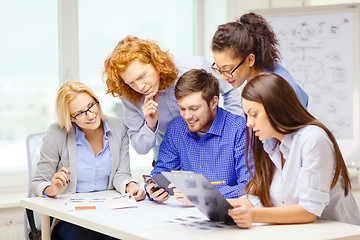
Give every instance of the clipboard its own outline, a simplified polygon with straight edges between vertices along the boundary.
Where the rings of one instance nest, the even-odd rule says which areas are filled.
[[[212,221],[219,221],[231,225],[236,224],[233,220],[228,214],[228,209],[232,207],[230,204],[220,193],[208,180],[204,175],[191,172],[181,172],[175,171],[173,172],[162,172],[162,174],[180,190],[198,209]]]

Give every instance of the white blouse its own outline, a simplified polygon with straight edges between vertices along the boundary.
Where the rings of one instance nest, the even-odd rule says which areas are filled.
[[[326,219],[360,225],[360,213],[355,200],[350,192],[345,198],[344,194],[343,181],[341,175],[333,189],[330,189],[335,169],[335,161],[334,148],[332,143],[326,132],[318,126],[311,125],[303,128],[291,134],[286,135],[280,145],[278,140],[274,138],[267,140],[263,142],[264,149],[269,155],[276,168],[270,189],[270,201],[274,207],[298,204],[308,211],[318,216],[322,219]],[[255,207],[262,207],[259,199],[255,196],[247,196]],[[282,169],[281,162],[281,152],[285,160],[285,163]]]

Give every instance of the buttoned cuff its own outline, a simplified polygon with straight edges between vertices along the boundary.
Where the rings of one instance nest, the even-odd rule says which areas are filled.
[[[142,128],[143,135],[144,133],[147,136],[155,135],[155,137],[158,131],[159,125],[157,120],[157,122],[155,128],[155,129],[154,133],[146,123],[146,120],[145,123],[145,127]]]
[[[43,189],[41,197],[48,198],[54,198],[57,196],[49,196],[45,194],[44,193],[45,189],[50,186],[52,186],[50,185],[52,184],[48,185],[44,188]]]

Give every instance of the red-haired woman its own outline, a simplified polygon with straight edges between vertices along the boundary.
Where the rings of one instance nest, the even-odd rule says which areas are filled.
[[[154,147],[156,158],[158,148],[170,121],[181,115],[174,95],[174,86],[179,77],[185,72],[191,69],[204,69],[208,72],[214,73],[210,64],[202,57],[187,57],[174,59],[170,53],[161,49],[159,45],[153,40],[146,40],[140,39],[134,36],[128,36],[120,41],[111,54],[105,62],[104,67],[103,76],[108,88],[107,92],[122,99],[125,112],[124,119],[132,145],[139,154],[146,154]],[[224,81],[220,81],[220,92],[224,98],[224,107],[228,110],[235,114],[241,114],[242,110],[240,104],[241,99],[238,91]]]

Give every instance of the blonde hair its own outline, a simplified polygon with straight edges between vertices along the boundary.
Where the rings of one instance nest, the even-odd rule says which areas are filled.
[[[152,64],[157,72],[158,72],[160,77],[159,90],[163,90],[173,85],[176,79],[177,79],[178,71],[173,61],[173,56],[167,51],[162,50],[156,42],[151,40],[144,40],[130,35],[120,41],[111,54],[106,60],[104,64],[104,69],[102,75],[108,89],[107,92],[112,94],[112,96],[121,98],[124,97],[135,104],[139,103],[143,97],[143,95],[134,90],[121,78],[120,73],[126,71],[127,67],[136,59],[145,64]]]
[[[69,103],[75,98],[77,94],[82,93],[86,93],[90,95],[95,101],[99,101],[99,100],[93,91],[87,86],[81,82],[72,81],[68,81],[61,86],[58,91],[56,101],[56,113],[58,122],[61,128],[65,128],[68,132],[72,129],[72,125],[69,107]],[[102,109],[100,103],[99,104],[100,116],[101,120],[105,120],[106,116],[103,114]]]

